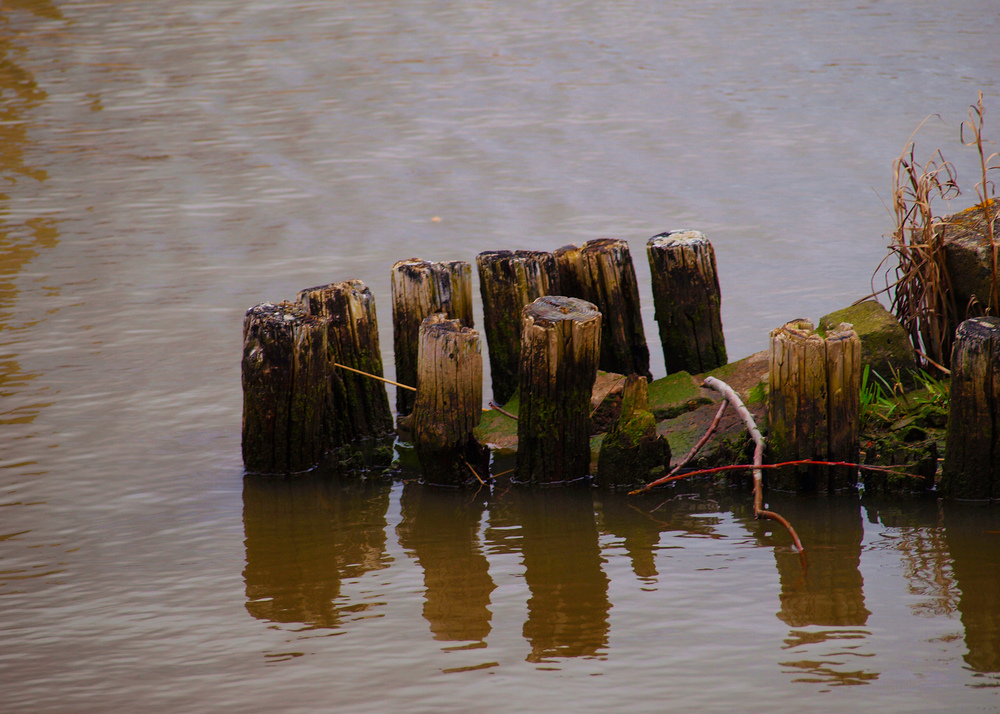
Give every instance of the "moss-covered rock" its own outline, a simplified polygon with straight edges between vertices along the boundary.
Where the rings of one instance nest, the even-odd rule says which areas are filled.
[[[935,438],[926,431],[908,423],[896,430],[884,432],[864,442],[863,464],[867,464],[893,468],[896,472],[861,470],[861,480],[866,496],[890,496],[924,494],[933,486],[938,462],[938,448]]]
[[[711,401],[704,393],[700,386],[700,382],[694,379],[689,373],[682,371],[651,382],[648,387],[650,410],[658,420],[671,419]]]
[[[671,457],[670,442],[657,434],[655,417],[649,411],[635,410],[629,419],[619,421],[616,425],[603,439],[598,458],[596,474],[596,483],[601,486],[615,488],[629,487],[649,482],[651,473],[661,471],[669,466]]]
[[[869,365],[872,370],[891,381],[895,373],[905,380],[909,380],[916,367],[914,353],[905,330],[895,317],[878,302],[874,300],[867,300],[821,317],[818,330],[824,332],[831,330],[841,323],[850,323],[861,340],[862,350],[862,365]]]

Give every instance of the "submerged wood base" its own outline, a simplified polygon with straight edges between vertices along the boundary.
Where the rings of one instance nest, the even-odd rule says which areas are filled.
[[[670,466],[671,450],[668,441],[657,434],[655,416],[649,411],[647,379],[631,374],[626,379],[622,395],[621,411],[617,420],[602,442],[599,454],[595,482],[600,486],[615,488],[630,487],[648,482]]]
[[[857,463],[859,454],[859,402],[861,349],[860,340],[850,325],[844,323],[824,337],[814,332],[809,320],[794,320],[771,332],[768,413],[769,428],[768,443],[775,461],[817,460]],[[768,473],[768,486],[774,489],[808,493],[854,490],[857,485],[857,470],[844,467],[802,466]]]
[[[553,485],[582,479],[588,475],[590,463],[590,400],[599,360],[601,333],[601,314],[593,304],[579,299],[560,296],[540,297],[524,308],[520,373],[520,397],[516,481],[538,485]]]
[[[242,364],[243,408],[242,452],[246,472],[262,474],[290,474],[310,470],[320,463],[326,450],[325,413],[327,403],[326,366],[326,333],[324,321],[308,314],[301,305],[283,302],[278,304],[266,303],[251,308],[245,315]]]
[[[482,366],[481,345],[478,331],[462,326],[460,320],[449,320],[439,313],[425,319],[420,327],[416,400],[413,413],[413,439],[424,482],[437,485],[458,486],[472,481],[485,482],[489,467],[489,450],[478,442],[473,434],[482,414]]]
[[[1000,319],[993,317],[979,317],[964,321],[957,330],[951,360],[950,406],[944,462],[941,479],[941,490],[946,497],[968,499],[1000,499]]]

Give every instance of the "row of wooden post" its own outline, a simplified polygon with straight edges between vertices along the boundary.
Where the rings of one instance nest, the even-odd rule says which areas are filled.
[[[384,437],[393,433],[393,419],[384,385],[361,374],[383,375],[374,299],[368,288],[358,280],[302,290],[295,302],[263,303],[247,311],[243,327],[242,381],[244,398],[242,451],[246,470],[253,473],[284,474],[311,470],[333,450],[345,449],[357,456],[357,444],[364,439]]]
[[[505,404],[519,388],[530,412],[518,429],[558,430],[562,435],[529,458],[532,448],[524,448],[523,480],[532,482],[574,480],[587,474],[589,463],[589,395],[597,369],[651,378],[634,267],[626,241],[604,238],[550,252],[492,250],[477,257],[495,401]],[[369,290],[357,280],[303,291],[295,303],[263,304],[249,310],[244,325],[244,461],[248,472],[289,473],[310,469],[330,452],[360,439],[383,436],[391,426],[384,386],[359,375],[358,371],[383,377],[374,307]],[[481,349],[473,320],[470,264],[459,261],[437,263],[413,259],[396,262],[392,269],[393,333],[396,376],[403,387],[462,373],[468,382],[481,367]],[[656,313],[669,370],[701,371],[725,363],[714,252],[706,238],[696,231],[675,231],[650,238],[647,248],[653,278]],[[398,417],[412,417],[417,451],[438,477],[464,469],[441,457],[440,434],[458,427],[430,423],[455,413],[455,403],[479,403],[475,398],[444,397],[437,385],[426,396],[407,388],[397,389],[396,410]],[[485,468],[480,451],[467,446],[464,436],[454,445],[468,474]],[[445,345],[456,340],[467,344],[466,353],[479,355],[479,367],[445,367],[463,351]],[[560,404],[531,410],[531,397],[557,393]],[[457,418],[471,432],[480,411]],[[521,346],[526,335],[539,342],[526,351]],[[540,415],[559,414],[540,426]],[[546,390],[537,379],[553,381]]]
[[[516,481],[546,484],[578,480],[590,472],[589,398],[597,368],[649,378],[648,357],[640,319],[634,271],[625,242],[607,239],[548,252],[487,252],[477,256],[497,402],[507,400],[516,389],[522,394]],[[264,303],[249,310],[244,321],[244,461],[248,472],[291,473],[310,469],[332,451],[393,433],[393,422],[384,385],[362,374],[383,376],[374,298],[360,280],[302,290],[294,303]],[[490,455],[472,436],[482,404],[482,359],[479,335],[473,328],[470,266],[464,262],[438,263],[407,259],[392,267],[395,365],[402,384],[422,386],[421,391],[398,390],[397,413],[412,416],[413,439],[426,479],[438,483],[458,483],[487,475]],[[846,323],[821,336],[807,320],[795,320],[772,332],[768,410],[770,450],[776,461],[858,461],[860,339]],[[942,492],[962,498],[1000,498],[1000,319],[976,317],[958,328],[953,356],[952,401]],[[703,372],[725,362],[712,246],[696,231],[656,235],[647,246],[653,272],[654,299],[668,366]],[[807,465],[770,474],[770,487],[801,492],[853,490],[857,468]],[[555,291],[576,293],[592,299],[551,294]]]

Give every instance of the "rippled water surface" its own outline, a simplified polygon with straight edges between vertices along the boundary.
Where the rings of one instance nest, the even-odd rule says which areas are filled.
[[[554,249],[601,236],[627,239],[637,262],[647,337],[656,338],[643,244],[651,235],[677,227],[704,230],[717,249],[728,351],[736,358],[764,348],[767,330],[797,316],[817,318],[867,293],[884,251],[891,163],[919,122],[918,156],[941,146],[967,191],[951,208],[971,206],[977,157],[958,141],[958,127],[979,90],[986,92],[987,136],[997,137],[1000,20],[993,2],[658,3],[521,2],[83,1],[7,0],[0,10],[0,679],[6,711],[200,710],[488,711],[996,710],[1000,703],[1000,513],[980,505],[786,499],[774,506],[794,522],[811,554],[805,572],[783,534],[752,520],[746,493],[671,491],[640,500],[588,491],[437,493],[410,482],[337,485],[319,475],[290,483],[244,478],[240,454],[240,329],[246,308],[314,285],[356,278],[370,285],[379,306],[384,357],[392,377],[389,268],[400,257],[470,261],[484,249]],[[654,377],[664,375],[659,347],[652,343]]]

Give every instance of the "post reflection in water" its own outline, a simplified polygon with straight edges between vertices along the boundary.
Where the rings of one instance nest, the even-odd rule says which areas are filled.
[[[404,485],[401,497],[402,519],[397,529],[400,545],[418,561],[424,573],[425,595],[423,614],[435,639],[442,641],[466,641],[483,643],[491,630],[490,598],[495,585],[489,573],[489,565],[479,542],[479,528],[487,500],[487,492],[431,488],[417,482],[409,482]]]
[[[879,673],[862,666],[875,652],[864,652],[865,640],[871,633],[865,628],[870,612],[866,607],[860,565],[864,528],[858,499],[850,497],[829,497],[810,499],[771,493],[769,497],[770,507],[793,522],[801,539],[807,546],[807,567],[803,569],[798,553],[791,547],[775,547],[775,558],[781,584],[780,607],[777,617],[792,628],[784,648],[797,658],[780,662],[796,678],[792,681],[831,685],[861,685],[878,679]],[[787,539],[787,533],[769,523],[773,539]]]
[[[719,513],[720,503],[704,494],[688,493],[668,496],[661,493],[650,493],[631,497],[624,492],[604,492],[600,494],[599,511],[602,521],[602,531],[621,539],[622,544],[630,559],[633,571],[638,578],[650,583],[655,582],[658,574],[655,559],[662,531],[681,531],[691,534],[712,537],[716,535],[714,529],[720,519],[709,516],[697,515]]]
[[[965,641],[968,652],[964,657],[968,666],[977,673],[1000,673],[1000,588],[997,583],[1000,572],[1000,515],[995,505],[950,502],[942,504],[944,528],[955,581],[960,594],[958,605],[965,632]],[[991,686],[998,686],[995,680]]]
[[[389,559],[385,554],[387,515],[390,497],[390,484],[344,485],[318,475],[290,479],[245,477],[243,494],[246,559],[244,574],[248,612],[256,618],[277,623],[297,623],[316,628],[337,628],[347,613],[356,613],[378,606],[381,602],[338,604],[343,580],[388,567]]]
[[[555,658],[602,655],[608,646],[609,616],[608,579],[603,570],[594,511],[593,496],[589,488],[566,488],[562,489],[512,490],[506,494],[510,518],[521,526],[524,576],[529,589],[528,616],[522,632],[532,648],[526,660],[535,663],[550,662]]]

